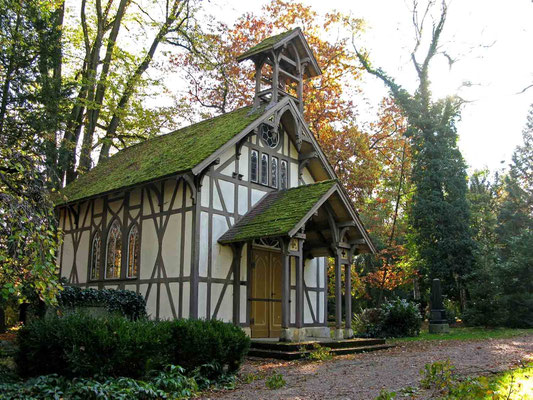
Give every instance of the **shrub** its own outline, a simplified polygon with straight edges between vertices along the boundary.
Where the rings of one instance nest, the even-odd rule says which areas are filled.
[[[417,336],[420,332],[422,319],[417,305],[405,300],[397,299],[389,302],[383,303],[379,309],[374,308],[365,310],[360,314],[354,317],[354,327],[359,336],[368,337],[394,337]]]
[[[216,380],[228,372],[232,373],[238,369],[249,347],[250,340],[239,327],[219,321],[199,321],[187,320],[154,322],[145,319],[132,321],[119,315],[95,317],[83,312],[77,312],[61,317],[51,315],[32,322],[20,330],[18,337],[17,365],[22,376],[30,376],[56,374],[69,377],[109,376],[122,376],[136,378],[146,376],[151,370],[161,370],[165,364],[181,365],[189,372],[206,364],[211,364],[214,368],[204,368],[202,372],[208,380]]]
[[[358,335],[364,337],[374,337],[379,336],[381,329],[381,323],[383,319],[383,311],[379,308],[367,308],[358,314],[354,314],[352,322],[353,322],[353,328]]]
[[[146,303],[143,296],[132,291],[125,290],[82,288],[75,286],[65,286],[63,291],[58,294],[57,298],[60,309],[63,308],[98,307],[104,307],[111,313],[118,313],[131,319],[137,319],[146,317]]]
[[[380,336],[389,337],[398,337],[415,336],[419,335],[421,326],[422,320],[418,306],[414,303],[399,299],[397,299],[383,304],[381,307],[383,318],[380,325],[381,329]]]
[[[313,346],[313,350],[309,353],[308,357],[310,360],[317,361],[325,361],[330,360],[334,357],[333,356],[331,352],[331,348],[319,345],[318,343],[314,343]]]
[[[219,364],[225,370],[232,372],[237,370],[242,362],[250,346],[250,338],[244,333],[242,329],[230,323],[226,323],[216,320],[179,320],[174,322],[172,327],[173,347],[173,361],[187,369],[192,370],[204,364],[215,363]]]
[[[94,317],[79,311],[63,317],[51,316],[34,321],[20,330],[18,337],[19,347],[16,358],[21,375],[26,376],[57,374],[70,377],[79,376],[84,377],[97,375],[139,377],[152,369],[157,369],[170,362],[167,346],[170,341],[170,322],[158,322],[143,320],[133,322],[121,316],[113,315],[102,317]]]

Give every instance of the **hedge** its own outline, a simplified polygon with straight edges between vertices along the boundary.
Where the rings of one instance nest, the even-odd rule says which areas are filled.
[[[229,371],[235,371],[240,365],[249,347],[250,340],[241,329],[232,324],[214,320],[206,321],[181,320],[169,321],[130,320],[118,315],[96,317],[82,312],[76,312],[62,317],[53,315],[34,321],[21,329],[18,336],[18,349],[16,360],[21,376],[32,376],[54,374],[68,377],[121,376],[135,378],[144,377],[151,371],[159,371],[169,364],[182,366],[189,372],[205,364],[211,363],[220,367],[211,369],[214,376]]]
[[[132,291],[126,290],[104,289],[82,288],[75,286],[65,286],[63,290],[57,295],[58,304],[59,308],[70,308],[74,309],[82,307],[105,307],[111,313],[119,313],[131,319],[137,319],[146,317],[146,303],[143,296]]]

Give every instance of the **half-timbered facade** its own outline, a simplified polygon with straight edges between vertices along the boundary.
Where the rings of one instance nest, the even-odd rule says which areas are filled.
[[[349,279],[351,257],[360,252],[374,251],[373,245],[334,172],[303,118],[302,81],[320,74],[320,69],[300,30],[296,29],[265,40],[239,57],[239,61],[253,60],[256,71],[256,94],[252,105],[144,142],[121,151],[64,188],[57,210],[64,239],[58,258],[62,275],[72,283],[86,287],[131,289],[145,296],[149,315],[157,319],[186,318],[216,318],[240,324],[253,337],[278,337],[284,340],[300,340],[306,337],[329,336],[327,324],[327,262],[333,257],[336,267],[336,338],[351,337],[350,280],[345,278],[344,299],[341,284],[342,269]],[[340,305],[343,300],[346,312],[344,324]]]

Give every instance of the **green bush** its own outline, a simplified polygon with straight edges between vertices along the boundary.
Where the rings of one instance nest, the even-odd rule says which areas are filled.
[[[379,309],[367,309],[354,318],[354,327],[359,336],[368,337],[396,337],[417,336],[420,332],[422,319],[417,305],[405,300],[398,299],[383,303]]]
[[[180,365],[190,372],[206,364],[213,364],[215,368],[205,369],[206,378],[216,380],[227,372],[232,373],[238,369],[249,347],[250,340],[239,327],[219,321],[184,320],[155,322],[144,319],[133,321],[118,315],[96,317],[80,311],[63,317],[51,316],[36,320],[21,329],[18,336],[17,366],[22,376],[32,376],[54,374],[69,377],[109,376],[114,377],[122,376],[134,378],[145,377],[151,370],[160,370],[167,364]]]
[[[82,288],[75,286],[65,286],[63,290],[59,293],[57,297],[59,308],[72,308],[74,309],[82,307],[104,307],[111,313],[119,313],[131,319],[137,319],[146,317],[146,303],[143,296],[132,291],[128,290]]]
[[[159,368],[171,362],[167,348],[171,338],[171,322],[157,322],[145,320],[131,321],[121,316],[113,315],[102,317],[94,317],[79,311],[62,317],[50,316],[34,321],[19,331],[18,340],[19,348],[16,357],[18,368],[22,376],[32,376],[56,373],[68,377],[80,376],[85,377],[97,375],[139,377],[150,370]]]
[[[194,369],[204,364],[215,363],[219,364],[225,370],[232,372],[237,370],[242,362],[250,346],[250,338],[244,333],[242,329],[232,324],[216,320],[179,320],[174,322],[172,327],[173,347],[173,361],[187,369]]]

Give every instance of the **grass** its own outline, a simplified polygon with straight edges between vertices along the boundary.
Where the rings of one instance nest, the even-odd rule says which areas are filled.
[[[482,400],[491,400],[495,398],[508,399],[510,400],[529,399],[533,398],[533,363],[526,366],[521,368],[503,372],[503,373],[489,378],[489,386],[495,388],[495,393],[493,394],[488,393]]]
[[[533,334],[533,329],[521,329],[499,328],[464,327],[454,327],[456,328],[451,328],[449,333],[437,334],[431,334],[427,331],[422,331],[419,336],[415,337],[399,338],[390,340],[391,343],[396,343],[418,341],[449,340],[480,340],[493,339],[508,338],[530,334]]]

